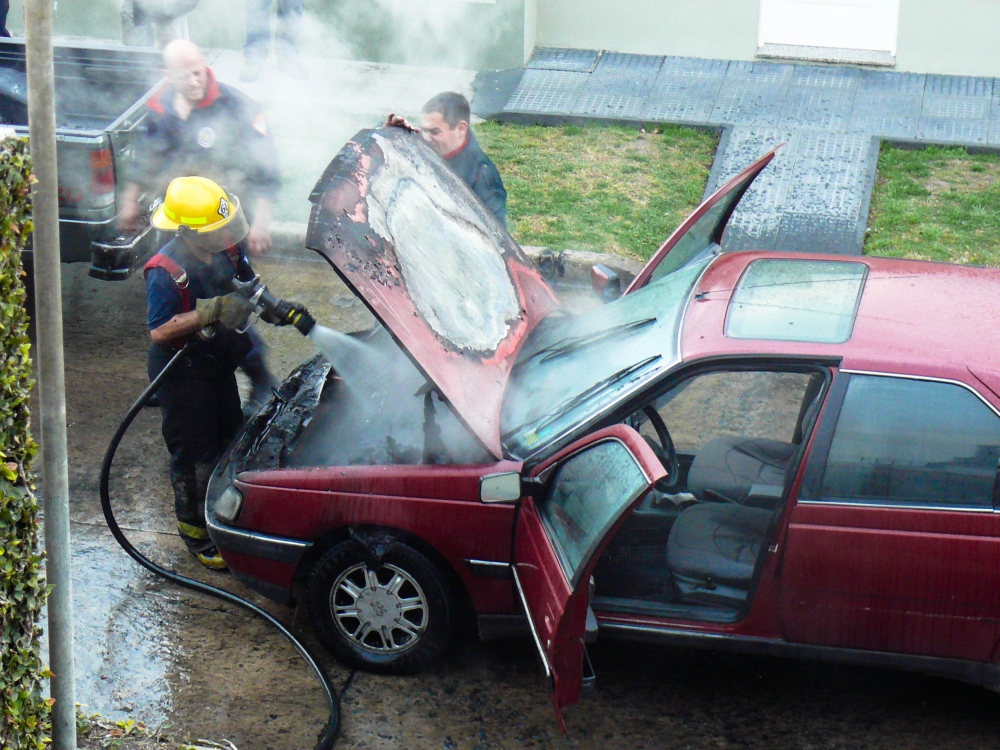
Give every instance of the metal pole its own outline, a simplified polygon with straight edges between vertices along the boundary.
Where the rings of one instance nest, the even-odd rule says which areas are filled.
[[[47,601],[51,679],[53,750],[72,750],[76,748],[76,735],[68,472],[64,375],[54,90],[54,74],[52,40],[53,0],[27,0],[25,10],[30,152],[37,181],[32,192],[34,231],[33,239],[38,378],[39,389],[47,579],[54,587]]]

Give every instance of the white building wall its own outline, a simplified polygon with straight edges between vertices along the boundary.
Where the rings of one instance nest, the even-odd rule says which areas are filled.
[[[622,52],[747,60],[755,58],[758,14],[757,0],[635,0],[631,2],[600,0],[537,0],[537,19],[536,46],[602,49]]]
[[[994,0],[900,0],[899,39],[896,70],[900,71],[1000,77],[1000,4]]]
[[[530,8],[526,7],[525,52],[529,55],[532,47],[563,47],[721,59],[754,60],[757,51],[759,0],[573,0],[537,0],[536,27],[532,41]],[[897,71],[1000,77],[1000,2],[995,0],[900,0],[899,32],[896,67]]]

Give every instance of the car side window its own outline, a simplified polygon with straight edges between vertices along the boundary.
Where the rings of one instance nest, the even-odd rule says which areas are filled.
[[[817,500],[887,505],[908,505],[989,508],[993,506],[993,490],[1000,451],[1000,417],[971,391],[957,384],[882,376],[852,375],[835,428]]]
[[[691,378],[657,400],[653,405],[669,430],[676,448],[681,453],[695,454],[710,441],[723,435],[768,439],[793,443],[795,437],[810,374],[769,371],[715,371]],[[639,433],[656,440],[656,430],[649,420],[642,420]]]
[[[628,506],[649,486],[646,476],[629,450],[617,440],[608,440],[592,446],[573,456],[560,466],[545,498],[537,507],[548,534],[559,554],[568,579],[575,587],[584,568],[605,535]]]

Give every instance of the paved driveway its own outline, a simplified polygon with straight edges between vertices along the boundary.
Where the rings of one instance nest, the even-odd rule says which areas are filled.
[[[324,664],[343,693],[343,748],[442,750],[546,748],[773,748],[782,750],[852,748],[959,750],[996,747],[1000,729],[997,695],[967,685],[902,673],[598,641],[590,650],[598,677],[596,694],[566,712],[569,740],[559,737],[530,638],[482,645],[470,627],[442,663],[422,675],[400,678],[350,672],[324,655]],[[169,585],[140,569],[117,546],[104,527],[96,491],[99,463],[115,424],[144,385],[147,341],[141,280],[112,284],[88,279],[83,265],[64,266],[66,356],[78,700],[108,717],[172,722],[182,737],[232,740],[240,750],[303,750],[311,746],[325,718],[323,698],[310,672],[288,644],[264,623],[227,604]],[[166,451],[159,434],[159,414],[150,408],[141,415],[123,443],[111,482],[115,507],[127,532],[151,557],[186,574],[223,585],[266,606],[301,634],[305,612],[269,605],[225,575],[206,571],[191,562],[174,530]],[[272,261],[257,268],[277,293],[294,290],[321,322],[351,331],[371,324],[368,315],[322,264]],[[311,345],[294,331],[264,327],[278,372],[286,371],[311,353]],[[589,293],[564,288],[563,294],[587,304]]]

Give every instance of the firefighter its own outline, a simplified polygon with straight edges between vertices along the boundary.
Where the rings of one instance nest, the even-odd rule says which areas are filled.
[[[167,184],[176,177],[191,175],[203,176],[228,186],[245,201],[243,209],[250,224],[246,245],[250,256],[261,256],[271,245],[270,223],[272,207],[280,190],[280,171],[276,149],[270,137],[262,112],[251,100],[236,90],[216,81],[197,46],[189,41],[180,40],[169,43],[163,52],[167,85],[152,97],[148,104],[149,112],[137,151],[135,172],[125,188],[119,221],[124,229],[135,231],[142,214],[138,199],[145,194],[147,200],[162,195]],[[266,399],[277,382],[265,365],[263,342],[254,338],[254,345],[241,367],[251,380],[254,389],[246,408],[250,413]]]
[[[421,133],[425,141],[444,159],[505,227],[507,194],[497,168],[481,148],[470,126],[471,113],[469,102],[463,95],[453,92],[443,92],[431,98],[422,108],[421,127],[417,128],[410,124],[403,118],[390,113],[385,124]]]
[[[245,297],[233,291],[232,280],[253,278],[253,272],[242,246],[250,230],[239,199],[214,182],[202,177],[181,177],[170,182],[162,205],[153,213],[152,222],[158,230],[176,235],[144,268],[147,293],[147,321],[152,341],[148,362],[149,378],[154,379],[183,344],[192,343],[180,364],[168,374],[158,392],[162,415],[162,433],[170,454],[170,474],[180,535],[196,558],[208,568],[225,569],[225,565],[208,536],[204,513],[204,500],[208,481],[220,456],[234,438],[243,421],[235,370],[252,346],[248,335],[237,331],[247,323],[253,307]],[[306,309],[293,303],[295,310],[308,316]],[[279,326],[292,321],[270,319]]]
[[[228,186],[244,199],[243,209],[249,222],[248,249],[252,256],[263,254],[271,245],[270,224],[272,209],[280,191],[281,177],[277,152],[261,109],[244,94],[216,80],[197,46],[189,40],[175,40],[163,50],[166,84],[148,102],[148,113],[136,152],[135,169],[127,184],[119,219],[124,228],[136,229],[142,215],[139,200],[144,196],[149,200],[162,195],[167,184],[177,176],[199,175]]]

